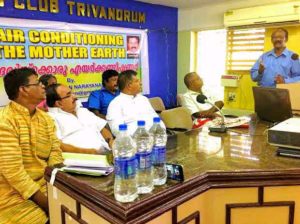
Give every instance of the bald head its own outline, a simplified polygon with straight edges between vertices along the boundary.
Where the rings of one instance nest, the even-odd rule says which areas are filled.
[[[187,74],[186,74],[184,78],[184,82],[187,88],[189,88],[191,81],[192,78],[194,74],[197,74],[195,72],[191,72]]]
[[[203,82],[199,75],[195,72],[191,72],[187,74],[186,74],[184,78],[184,82],[187,88],[190,90],[197,92],[201,92],[202,86],[203,86]]]

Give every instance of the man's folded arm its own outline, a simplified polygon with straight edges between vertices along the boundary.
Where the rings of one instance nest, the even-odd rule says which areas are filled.
[[[47,213],[48,213],[49,208],[48,207],[48,201],[47,196],[43,194],[39,189],[38,191],[37,191],[32,195],[30,199],[33,201]]]
[[[112,143],[114,138],[113,137],[112,133],[106,128],[105,127],[101,130],[101,134],[105,140],[109,145],[111,147],[112,147]]]
[[[62,151],[60,145],[60,140],[57,138],[56,133],[56,129],[54,124],[53,126],[53,130],[51,134],[52,136],[53,142],[52,140],[52,145],[48,161],[48,166],[54,166],[54,165],[63,163]]]
[[[215,104],[220,110],[222,109],[224,105],[223,101],[216,101]],[[216,108],[214,109],[217,111],[218,111]]]
[[[100,152],[95,149],[82,148],[78,147],[68,144],[61,142],[61,150],[64,152],[78,153],[93,154],[97,154]]]

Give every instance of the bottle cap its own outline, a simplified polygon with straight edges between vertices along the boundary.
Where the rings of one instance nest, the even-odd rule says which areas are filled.
[[[120,124],[119,126],[119,130],[122,131],[126,131],[127,129],[127,125],[125,124]]]
[[[145,121],[143,120],[139,120],[138,122],[137,120],[137,125],[140,126],[145,126]]]
[[[159,123],[161,119],[159,118],[161,117],[154,117],[153,120],[154,123]]]

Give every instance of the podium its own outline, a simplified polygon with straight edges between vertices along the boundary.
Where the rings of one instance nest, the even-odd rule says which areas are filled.
[[[48,182],[48,194],[51,224],[74,223],[105,224],[109,223],[120,224],[183,224],[187,223],[216,224],[264,224],[269,223],[276,224],[289,223],[300,224],[300,160],[276,156],[276,148],[268,145],[265,133],[266,123],[258,122],[254,119],[249,129],[235,129],[222,134],[213,134],[199,130],[190,131],[169,137],[167,148],[167,162],[183,165],[184,169],[185,181],[181,183],[168,180],[164,186],[156,187],[152,193],[139,196],[133,203],[122,204],[116,201],[113,194],[114,176],[102,177],[93,177],[67,174],[62,172],[58,172],[53,187],[49,182],[51,176],[52,168],[46,168],[45,177]]]

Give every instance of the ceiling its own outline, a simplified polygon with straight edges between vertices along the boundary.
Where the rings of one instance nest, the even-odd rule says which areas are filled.
[[[213,5],[225,3],[240,3],[242,8],[246,2],[247,6],[251,5],[255,6],[256,5],[260,5],[274,3],[287,2],[291,2],[295,0],[271,0],[273,1],[267,0],[136,0],[138,1],[153,4],[175,7],[180,9],[199,8],[203,6]]]

